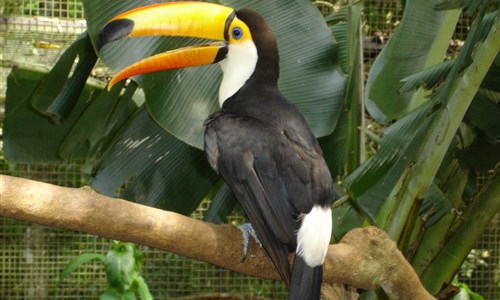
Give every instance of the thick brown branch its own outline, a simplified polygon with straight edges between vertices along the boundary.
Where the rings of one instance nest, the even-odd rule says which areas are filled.
[[[197,220],[174,213],[153,208],[118,199],[109,198],[99,194],[87,187],[78,189],[61,187],[20,178],[0,175],[0,216],[29,221],[49,226],[65,228],[118,240],[129,241],[162,249],[210,263],[221,267],[261,278],[278,279],[278,275],[263,250],[251,242],[248,258],[242,263],[242,233],[233,225],[215,225]],[[418,277],[394,244],[384,232],[373,227],[351,230],[338,244],[331,245],[326,259],[324,281],[348,284],[363,289],[373,289],[380,285],[393,299],[434,299],[423,287]]]

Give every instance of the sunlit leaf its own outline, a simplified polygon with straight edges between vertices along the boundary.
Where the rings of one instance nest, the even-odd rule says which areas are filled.
[[[377,58],[371,68],[366,87],[365,99],[367,108],[372,117],[378,121],[384,123],[388,121],[400,118],[426,100],[425,94],[417,93],[410,93],[400,94],[401,80],[438,63],[442,62],[448,46],[448,42],[454,30],[460,11],[458,10],[437,11],[433,8],[439,0],[428,1],[408,0],[405,7],[405,11],[401,22],[396,31]]]

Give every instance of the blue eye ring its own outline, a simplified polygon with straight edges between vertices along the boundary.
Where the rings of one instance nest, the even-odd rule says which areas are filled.
[[[243,32],[241,28],[240,27],[236,27],[232,29],[231,32],[233,39],[237,40],[241,39],[242,35],[243,37]]]

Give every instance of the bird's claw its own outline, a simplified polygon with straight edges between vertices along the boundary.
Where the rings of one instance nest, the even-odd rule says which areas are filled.
[[[251,224],[252,223],[246,223],[239,226],[237,227],[242,231],[244,240],[243,255],[241,262],[244,262],[247,256],[249,246],[250,236],[252,237],[257,244],[261,247],[262,247],[262,245],[254,229]]]

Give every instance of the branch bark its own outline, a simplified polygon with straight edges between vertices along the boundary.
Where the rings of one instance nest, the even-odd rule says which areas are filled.
[[[203,261],[238,272],[258,277],[278,280],[279,276],[263,250],[252,241],[250,245],[248,258],[242,262],[242,253],[243,241],[241,231],[232,225],[215,225],[174,213],[145,206],[119,199],[110,198],[99,194],[89,187],[77,188],[67,188],[20,178],[0,175],[0,216],[23,220],[54,227],[65,228],[123,241],[128,241],[165,250]],[[353,229],[337,244],[331,245],[325,262],[324,283],[343,283],[367,290],[381,286],[392,299],[435,299],[424,288],[415,272],[398,249],[395,243],[389,239],[386,233],[374,227]]]

